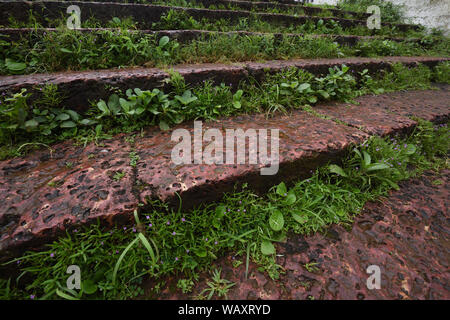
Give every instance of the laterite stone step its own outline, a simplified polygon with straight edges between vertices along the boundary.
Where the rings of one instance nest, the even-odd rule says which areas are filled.
[[[203,129],[216,128],[224,135],[225,129],[279,129],[279,169],[277,175],[265,176],[260,174],[261,165],[240,164],[236,165],[174,164],[171,160],[171,151],[178,141],[171,141],[171,131],[163,132],[154,127],[146,129],[143,134],[136,136],[134,144],[130,145],[127,135],[122,134],[98,144],[92,143],[84,148],[75,146],[69,141],[52,146],[52,150],[43,149],[23,157],[0,161],[0,196],[2,200],[0,213],[0,260],[23,253],[25,249],[35,248],[54,239],[66,231],[72,232],[81,225],[85,225],[99,220],[107,226],[114,224],[131,224],[133,219],[132,211],[140,208],[138,204],[143,202],[145,211],[150,204],[149,200],[159,199],[177,208],[179,194],[185,209],[209,201],[218,200],[224,192],[231,191],[235,184],[247,182],[251,188],[258,192],[263,192],[281,181],[289,182],[310,176],[310,171],[331,161],[339,161],[352,144],[360,144],[372,134],[390,134],[408,132],[417,124],[406,116],[422,116],[439,123],[450,116],[450,86],[442,86],[440,90],[407,92],[363,97],[356,100],[361,104],[349,108],[346,103],[336,104],[329,108],[325,105],[315,108],[333,117],[349,121],[350,125],[339,124],[331,120],[319,118],[300,110],[293,111],[288,115],[278,115],[268,119],[265,115],[245,115],[203,123]],[[193,138],[194,134],[193,123],[185,123],[172,129],[186,129]],[[130,152],[136,152],[140,159],[135,167],[130,166]]]
[[[341,10],[330,8],[331,9],[326,9],[316,6],[306,6],[301,4],[301,2],[288,1],[284,2],[280,2],[248,1],[220,0],[195,0],[194,3],[201,4],[207,8],[212,5],[218,6],[222,5],[227,7],[228,6],[236,7],[245,10],[250,11],[252,10],[257,11],[263,9],[278,9],[282,10],[297,9],[303,10],[307,15],[312,15],[319,14],[325,12],[331,12],[334,16],[339,17],[344,17],[349,14],[357,19],[367,19],[370,15],[366,13],[362,13],[349,11]],[[148,0],[147,3],[153,3],[157,1]],[[124,0],[117,0],[113,2],[120,2]],[[136,0],[128,1],[129,2],[137,2]]]
[[[417,38],[382,37],[378,36],[366,36],[344,35],[322,34],[267,33],[243,31],[235,31],[225,32],[202,30],[160,30],[156,31],[152,30],[128,30],[132,33],[137,33],[155,35],[159,38],[163,36],[167,36],[172,40],[176,40],[183,43],[198,39],[204,36],[225,35],[234,36],[232,35],[251,36],[274,36],[275,39],[280,40],[284,37],[302,37],[306,36],[314,38],[329,38],[342,45],[355,45],[358,41],[367,40],[389,40],[397,42],[419,42],[422,40]],[[16,41],[23,37],[28,37],[41,36],[45,33],[56,32],[61,32],[61,29],[55,28],[0,28],[0,35],[9,36],[2,39],[9,41]],[[75,32],[90,33],[96,33],[106,31],[119,32],[120,29],[114,28],[80,28]]]
[[[7,26],[10,18],[12,17],[18,21],[28,21],[30,9],[35,13],[35,17],[40,24],[47,26],[47,21],[43,18],[53,19],[57,19],[67,15],[66,10],[71,5],[76,5],[80,7],[81,13],[81,19],[85,18],[94,17],[103,23],[110,21],[113,17],[117,17],[121,18],[132,17],[134,21],[138,22],[142,28],[148,29],[152,28],[152,23],[160,21],[161,16],[172,10],[184,12],[198,21],[205,17],[213,20],[222,18],[237,22],[239,18],[248,18],[253,16],[270,23],[277,23],[285,25],[294,24],[303,24],[308,21],[312,21],[316,23],[321,19],[325,22],[333,20],[338,23],[343,27],[366,26],[366,21],[349,19],[306,16],[296,16],[279,14],[259,13],[244,11],[199,9],[141,4],[70,1],[58,2],[60,1],[40,1],[36,2],[18,1],[0,1],[0,25]],[[396,28],[401,31],[415,30],[420,27],[416,25],[396,24]],[[395,26],[388,23],[382,23],[383,26]]]
[[[139,88],[145,90],[157,87],[162,88],[167,85],[163,81],[169,77],[169,73],[164,70],[156,68],[125,68],[103,70],[54,73],[10,76],[0,76],[0,92],[13,93],[25,88],[35,96],[39,97],[40,92],[39,88],[49,83],[58,85],[59,90],[65,98],[63,102],[66,107],[82,112],[89,108],[89,101],[97,101],[108,96],[106,85],[126,90],[130,88]],[[398,62],[408,66],[415,66],[420,63],[433,67],[441,62],[450,60],[449,58],[431,57],[399,57],[365,58],[356,57],[354,58],[322,59],[307,59],[281,60],[262,62],[248,62],[228,64],[198,64],[173,66],[172,70],[180,73],[188,84],[193,85],[199,84],[204,80],[210,79],[217,84],[223,83],[237,87],[240,81],[245,80],[250,76],[259,81],[263,80],[266,72],[275,73],[287,68],[300,68],[312,73],[317,76],[327,74],[329,68],[345,64],[355,73],[368,69],[371,74],[390,69],[392,63]]]

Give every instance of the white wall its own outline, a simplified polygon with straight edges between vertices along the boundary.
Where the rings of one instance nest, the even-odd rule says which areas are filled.
[[[450,36],[450,0],[386,0],[398,5],[403,5],[406,18],[412,23],[420,24],[425,26],[428,28],[437,28],[443,30],[447,36]],[[313,0],[313,4],[328,4],[335,5],[339,0]]]
[[[429,28],[437,28],[443,30],[448,35],[450,35],[449,22],[450,24],[450,0],[389,0],[390,2],[404,6],[405,15],[412,23],[421,24]]]

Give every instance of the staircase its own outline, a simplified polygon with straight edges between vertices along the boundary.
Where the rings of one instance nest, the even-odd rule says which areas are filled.
[[[175,72],[181,75],[189,88],[201,87],[206,81],[219,86],[223,83],[235,93],[244,82],[255,81],[262,84],[269,75],[276,75],[289,68],[307,71],[316,77],[323,77],[333,68],[345,65],[356,78],[365,70],[373,77],[391,70],[393,64],[398,63],[408,67],[423,65],[431,69],[449,60],[448,55],[434,56],[425,53],[438,42],[425,42],[421,26],[383,23],[381,30],[367,30],[366,25],[367,14],[304,5],[291,1],[242,1],[212,0],[184,1],[184,7],[178,5],[183,1],[124,1],[0,1],[0,39],[9,45],[1,45],[0,94],[10,96],[26,88],[30,106],[42,99],[43,85],[56,85],[60,96],[59,107],[72,110],[84,118],[101,99],[107,101],[112,93],[131,89],[172,91],[175,85],[169,80]],[[174,129],[185,129],[194,137],[194,118],[175,124],[165,131],[150,123],[143,131],[121,133],[84,145],[74,144],[72,140],[61,141],[0,162],[0,193],[3,203],[0,209],[0,250],[2,257],[16,256],[31,248],[36,248],[55,239],[66,231],[101,220],[107,227],[116,223],[127,225],[133,220],[133,212],[149,206],[152,200],[162,200],[176,207],[181,196],[184,208],[189,209],[203,203],[217,200],[237,184],[247,183],[256,191],[262,193],[282,181],[288,182],[308,177],[313,170],[345,156],[350,146],[362,143],[372,135],[408,134],[417,125],[414,116],[441,124],[448,120],[450,95],[446,85],[437,90],[407,91],[365,96],[356,99],[357,104],[326,101],[313,107],[314,114],[300,108],[284,113],[279,112],[267,117],[266,112],[219,115],[216,121],[204,121],[203,130],[214,128],[225,134],[226,129],[280,128],[280,161],[278,173],[273,176],[260,175],[262,164],[213,165],[199,164],[173,165],[170,152],[177,143],[170,139]],[[199,56],[175,59],[178,48],[200,42],[218,44],[228,37],[237,43],[257,41],[270,43],[275,49],[286,50],[286,41],[327,42],[334,50],[327,56],[317,51],[312,57],[290,52],[281,59],[271,59],[263,44],[255,47],[256,53],[231,56]],[[148,57],[139,60],[134,49],[116,51],[118,55],[129,57],[124,63],[116,64],[98,59],[99,53],[73,63],[71,59],[83,50],[82,36],[89,37],[98,46],[105,45],[105,41],[122,35],[136,42],[152,39],[154,53],[161,49],[161,54],[155,61]],[[353,48],[367,41],[408,46],[423,51],[423,55],[393,56],[392,51],[374,56],[364,56]],[[73,4],[81,9],[81,29],[69,31],[64,26],[69,16],[66,11]],[[60,39],[61,34],[70,34],[73,40],[51,55],[49,39]],[[22,52],[38,47],[34,60]],[[127,20],[130,31],[123,28]],[[215,47],[210,49],[216,53],[221,50]]]

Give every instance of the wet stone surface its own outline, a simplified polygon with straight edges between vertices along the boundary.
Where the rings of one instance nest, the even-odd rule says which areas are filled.
[[[290,235],[287,242],[277,244],[277,263],[281,265],[284,271],[279,280],[273,280],[265,273],[258,271],[256,264],[250,263],[248,280],[245,277],[245,258],[228,256],[218,260],[212,268],[222,268],[222,277],[237,284],[228,292],[228,299],[311,299],[350,299],[354,300],[391,299],[450,299],[450,260],[449,243],[450,239],[449,190],[450,170],[445,170],[438,174],[426,172],[424,176],[401,182],[401,190],[393,192],[380,202],[368,202],[362,212],[355,220],[351,227],[333,226],[326,232],[310,236]],[[171,278],[166,281],[166,289],[154,299],[190,299],[206,288],[207,274],[202,274],[198,283],[191,294],[184,295],[175,290],[177,278]],[[369,275],[365,271],[370,264],[380,266],[381,276],[381,289],[368,290],[366,282]],[[237,259],[244,262],[240,267],[234,268],[231,263]],[[306,264],[315,264],[308,268]],[[439,185],[436,180],[442,181]],[[146,284],[151,287],[150,281]]]
[[[249,146],[249,139],[245,140],[245,164],[205,164],[204,158],[201,164],[193,164],[195,149],[191,148],[191,164],[174,164],[171,157],[171,152],[178,141],[171,141],[171,134],[148,131],[144,137],[136,140],[136,149],[141,160],[138,165],[137,172],[138,185],[142,186],[140,195],[143,202],[148,203],[147,198],[154,199],[160,199],[175,204],[179,203],[175,192],[181,193],[186,209],[203,202],[217,200],[224,192],[232,191],[235,184],[246,182],[256,191],[263,192],[273,185],[282,181],[288,182],[299,177],[307,177],[310,171],[330,160],[336,159],[352,144],[362,143],[368,136],[359,130],[315,117],[303,111],[294,111],[288,116],[279,116],[267,119],[265,115],[245,115],[229,119],[224,119],[214,122],[207,122],[203,124],[203,133],[208,129],[214,128],[219,130],[223,138],[223,151],[218,154],[225,161],[228,150],[235,155],[237,148],[242,149],[244,145],[237,142],[230,146],[226,144],[226,129],[241,129],[245,132],[249,129],[254,129],[257,134],[259,129],[267,129],[269,134],[271,129],[279,129],[279,156],[280,166],[276,175],[260,175],[260,169],[264,167],[259,158],[261,150],[254,150],[258,156],[258,164],[249,164],[248,154]],[[194,138],[194,125],[190,124],[173,128],[186,128],[189,132],[192,142]],[[257,142],[266,141],[270,152],[270,137]],[[210,142],[204,141],[202,152],[206,149]]]
[[[405,116],[410,115],[422,116],[432,121],[441,121],[449,117],[448,92],[443,86],[441,90],[391,94],[359,98],[360,105],[348,108],[346,104],[335,104],[331,107],[317,106],[316,110],[343,121],[348,121],[350,125],[341,124],[314,116],[304,111],[297,110],[287,115],[276,115],[268,119],[263,115],[244,115],[212,122],[203,122],[203,134],[210,128],[216,128],[224,138],[222,146],[225,160],[228,147],[231,151],[235,162],[236,149],[226,144],[226,129],[254,130],[259,134],[261,129],[267,129],[268,136],[257,140],[267,144],[267,148],[256,150],[257,164],[249,164],[249,139],[239,143],[238,150],[244,151],[245,160],[244,164],[206,164],[203,158],[200,164],[175,164],[171,158],[173,147],[179,142],[170,140],[174,129],[185,129],[191,140],[195,136],[193,123],[185,123],[165,132],[153,127],[144,131],[142,136],[135,137],[133,147],[126,140],[126,135],[119,135],[98,145],[91,143],[84,148],[75,146],[69,141],[52,146],[52,153],[47,148],[19,158],[0,161],[0,197],[3,201],[0,207],[0,250],[2,258],[21,253],[24,249],[37,247],[43,243],[51,241],[68,229],[99,220],[108,226],[114,223],[126,224],[133,220],[132,213],[139,203],[149,204],[149,199],[159,199],[167,202],[174,207],[178,206],[178,192],[181,196],[184,209],[188,209],[198,204],[219,199],[226,192],[232,191],[236,184],[246,183],[257,192],[262,193],[281,181],[288,182],[309,177],[311,170],[342,157],[351,145],[361,143],[372,134],[391,134],[400,131],[411,131],[416,123]],[[280,166],[276,175],[261,175],[262,163],[259,152],[271,153],[271,129],[279,129],[279,154]],[[130,167],[130,152],[136,152],[139,157],[136,167]],[[205,139],[201,150],[205,151],[211,142]],[[191,149],[191,162],[195,152]],[[424,107],[431,111],[427,116]]]
[[[123,18],[132,16],[134,21],[138,22],[141,27],[151,29],[152,23],[160,21],[161,17],[170,10],[187,13],[190,16],[197,20],[204,18],[213,20],[217,19],[226,19],[235,22],[242,18],[256,17],[264,21],[288,26],[292,24],[303,24],[309,21],[316,23],[320,20],[327,22],[333,20],[343,27],[362,26],[366,24],[365,20],[346,19],[334,17],[298,16],[257,12],[253,12],[242,10],[216,10],[176,7],[145,4],[123,3],[103,3],[74,1],[66,2],[47,1],[31,2],[19,2],[11,1],[7,2],[0,2],[0,25],[8,25],[8,17],[13,17],[19,21],[27,21],[29,9],[39,13],[35,15],[35,19],[44,26],[48,26],[48,21],[44,18],[54,19],[66,14],[67,5],[71,4],[79,6],[82,12],[88,16],[94,15],[97,20],[105,23],[114,17]],[[397,29],[401,31],[418,29],[417,25],[396,24]],[[390,24],[382,22],[382,25],[390,26]]]
[[[43,74],[0,76],[0,92],[10,94],[18,91],[22,88],[26,88],[32,94],[31,99],[38,99],[41,93],[38,88],[43,84],[51,83],[56,85],[65,98],[63,102],[66,107],[81,112],[85,112],[90,105],[89,101],[96,101],[100,98],[107,99],[109,94],[105,87],[112,86],[124,90],[137,87],[143,90],[147,90],[155,88],[168,88],[164,81],[170,75],[162,69],[137,67],[133,68],[98,70],[93,71],[61,72]],[[324,59],[305,59],[279,60],[260,62],[245,62],[229,64],[200,64],[178,65],[174,66],[173,70],[180,73],[184,77],[187,84],[194,85],[200,84],[205,80],[209,80],[218,85],[222,83],[237,88],[241,81],[247,80],[249,76],[260,82],[264,79],[266,72],[275,73],[287,68],[300,68],[319,76],[326,75],[331,67],[346,65],[352,70],[353,74],[368,69],[371,74],[390,69],[392,63],[402,63],[408,66],[416,66],[420,63],[433,67],[440,62],[450,60],[446,58],[428,57],[398,57],[366,58],[356,57],[354,58]]]
[[[27,157],[8,160],[0,163],[0,193],[2,200],[0,211],[0,249],[5,255],[20,250],[24,246],[29,247],[56,237],[68,228],[72,229],[82,224],[93,222],[98,218],[103,222],[111,225],[115,222],[124,222],[132,218],[132,212],[137,206],[137,200],[133,193],[134,172],[129,165],[129,146],[118,136],[115,140],[102,141],[102,147],[91,144],[84,148],[76,147],[67,142],[52,146],[53,153],[46,149],[32,154]]]
[[[449,120],[450,111],[450,86],[443,84],[439,90],[396,92],[388,94],[376,96],[365,96],[357,99],[358,104],[344,104],[333,103],[317,106],[313,109],[321,114],[344,122],[349,125],[372,135],[378,135],[383,136],[410,130],[415,124],[411,117],[420,118],[437,123],[442,123]]]
[[[132,33],[149,34],[156,35],[158,39],[163,36],[167,36],[172,40],[176,40],[182,43],[184,43],[204,37],[213,37],[217,35],[227,35],[232,36],[236,35],[245,36],[262,36],[273,35],[276,41],[282,41],[284,37],[303,37],[303,34],[283,33],[268,33],[241,31],[233,31],[227,32],[200,30],[163,30],[159,31],[138,29],[140,30],[128,30]],[[16,41],[23,37],[27,37],[31,40],[37,34],[41,36],[45,33],[54,32],[59,32],[59,29],[55,28],[0,28],[0,34],[7,36],[10,41]],[[308,37],[317,38],[330,38],[339,43],[345,45],[355,45],[359,40],[381,39],[379,36],[366,36],[344,35],[318,34],[320,35],[309,34]],[[86,33],[96,33],[108,30],[114,32],[118,32],[118,29],[114,28],[81,28],[76,31]],[[399,42],[406,40],[404,38],[385,37],[381,38]],[[415,38],[417,39],[408,39],[408,41],[413,41],[418,42],[422,39]]]

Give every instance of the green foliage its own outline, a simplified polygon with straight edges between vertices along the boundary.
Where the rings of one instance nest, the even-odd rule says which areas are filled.
[[[215,294],[219,297],[227,297],[227,293],[231,287],[232,287],[236,284],[228,280],[221,278],[221,270],[216,269],[212,271],[212,281],[207,281],[207,288],[203,290],[197,298],[200,299],[204,298],[210,300]]]
[[[322,101],[349,101],[363,94],[372,93],[379,94],[387,91],[431,88],[431,79],[445,79],[447,64],[441,64],[432,71],[424,66],[409,68],[395,63],[391,71],[381,72],[373,78],[366,69],[355,78],[346,66],[330,68],[328,74],[318,78],[301,69],[287,69],[275,74],[267,74],[264,81],[260,83],[251,80],[241,83],[238,88],[222,83],[216,86],[210,81],[205,81],[200,85],[191,88],[178,73],[170,72],[170,78],[166,79],[170,91],[165,92],[161,89],[143,90],[138,88],[126,90],[125,95],[119,91],[111,94],[107,100],[101,100],[83,115],[60,107],[64,98],[54,85],[46,85],[33,103],[33,107],[29,107],[30,96],[25,90],[0,99],[0,142],[3,146],[1,157],[18,155],[22,142],[29,148],[70,138],[76,138],[78,142],[85,145],[90,141],[98,141],[118,133],[139,130],[150,125],[158,125],[163,131],[181,122],[197,119],[214,120],[219,117],[247,113],[265,112],[269,115],[314,105]]]
[[[431,88],[432,72],[429,68],[423,65],[420,65],[416,67],[410,68],[400,63],[396,63],[392,65],[392,72],[386,71],[382,71],[382,77],[376,80],[374,86],[379,88],[383,88],[387,91],[404,90],[423,90]]]
[[[88,126],[95,124],[95,120],[83,118],[76,112],[72,110],[60,109],[51,107],[56,103],[60,103],[59,95],[55,95],[55,86],[51,86],[44,88],[42,98],[38,101],[34,108],[29,107],[27,101],[30,95],[26,93],[26,89],[22,89],[21,92],[14,94],[10,97],[4,99],[0,104],[0,142],[5,143],[11,139],[18,139],[22,136],[29,136],[31,132],[33,136],[40,135],[44,136],[57,135],[62,135],[66,137],[70,137],[76,134],[78,127]]]
[[[184,294],[191,292],[194,286],[194,282],[192,280],[188,279],[179,279],[177,283],[177,288],[181,289]]]
[[[450,84],[450,62],[446,61],[439,64],[434,68],[434,76],[433,80],[437,82],[443,83]]]
[[[17,279],[0,281],[0,296],[6,298],[28,299],[32,294],[38,299],[65,298],[85,299],[108,298],[121,299],[134,297],[143,293],[140,284],[145,277],[159,278],[176,272],[187,280],[179,281],[177,287],[186,292],[190,292],[199,272],[210,269],[213,262],[221,253],[234,252],[236,256],[256,263],[273,278],[277,278],[282,270],[275,262],[276,243],[285,240],[288,232],[307,234],[323,230],[332,223],[347,224],[352,222],[353,217],[361,211],[365,202],[386,194],[401,181],[429,169],[446,167],[447,156],[450,145],[450,132],[447,125],[437,125],[421,120],[411,136],[404,138],[397,137],[387,138],[374,137],[354,149],[342,163],[324,167],[312,173],[310,178],[289,184],[281,183],[274,187],[264,196],[255,195],[243,185],[242,190],[227,194],[220,202],[206,204],[186,212],[169,210],[166,204],[153,201],[141,216],[135,215],[136,225],[129,228],[122,227],[107,231],[95,224],[78,230],[73,230],[41,252],[31,252],[9,262],[16,264],[24,274]],[[233,284],[221,277],[217,269],[207,287],[198,298],[224,297]],[[70,292],[64,289],[67,276],[66,267],[73,264],[80,265],[84,285],[82,291]],[[308,264],[304,268],[315,269],[314,264]],[[161,288],[159,284],[153,291],[158,292]]]
[[[403,6],[394,4],[392,2],[380,0],[340,0],[338,4],[339,9],[350,11],[362,12],[366,12],[367,8],[372,5],[380,7],[381,12],[381,16],[382,22],[400,23],[404,23],[404,19]]]

